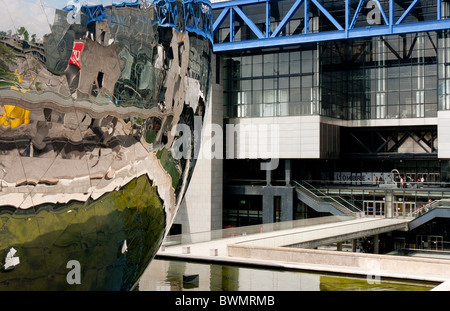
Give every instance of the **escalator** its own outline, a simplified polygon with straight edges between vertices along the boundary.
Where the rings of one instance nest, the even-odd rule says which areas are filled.
[[[330,196],[322,192],[318,189],[314,187],[306,181],[296,182],[298,181],[293,181],[294,186],[296,190],[297,198],[304,203],[313,209],[318,212],[325,212],[330,213],[334,215],[353,215],[362,211],[352,204],[341,197],[337,196]]]
[[[450,199],[443,199],[441,200],[437,200],[425,205],[413,214],[414,219],[408,224],[409,230],[412,230],[419,227],[435,218],[450,218]]]

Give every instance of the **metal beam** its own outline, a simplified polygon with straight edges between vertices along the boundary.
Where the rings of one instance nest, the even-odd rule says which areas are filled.
[[[421,32],[434,31],[450,29],[450,19],[441,19],[443,20],[427,21],[386,26],[384,25],[362,28],[358,28],[341,31],[339,30],[286,36],[253,40],[239,41],[232,44],[226,43],[214,43],[214,52],[219,52],[234,51],[246,49],[258,48],[277,47],[310,43],[314,43],[328,41],[349,39],[364,38],[378,36],[382,36],[403,34]]]
[[[316,0],[311,0],[322,13],[329,19],[338,30],[344,30],[344,29],[336,20],[320,3]]]
[[[293,5],[280,23],[270,36],[271,38],[278,36],[280,32],[284,29],[287,24],[298,9],[300,7],[304,0],[296,0],[296,1]]]
[[[255,34],[259,39],[265,38],[264,34],[261,31],[248,17],[238,6],[234,6],[233,9],[249,27]]]
[[[380,9],[380,14],[381,14],[386,25],[390,24],[389,23],[389,22],[385,14],[380,2],[378,1],[380,0],[375,0],[378,6],[379,11]]]
[[[213,34],[215,34],[222,24],[229,13],[229,11],[232,9],[230,8],[225,8],[220,14],[216,20],[213,25]]]
[[[215,34],[222,23],[227,14],[235,10],[256,35],[259,38],[234,42],[234,17],[230,15],[230,42],[214,42],[214,52],[221,52],[256,48],[277,47],[327,41],[393,35],[450,29],[450,19],[441,19],[441,0],[436,0],[436,7],[437,15],[435,20],[422,21],[403,23],[418,4],[420,0],[414,0],[404,11],[400,18],[396,22],[394,13],[395,5],[395,0],[389,0],[389,7],[388,12],[384,11],[379,0],[374,0],[384,21],[384,25],[373,25],[355,28],[356,22],[364,4],[364,0],[360,0],[352,17],[350,13],[350,0],[345,0],[344,8],[345,26],[341,25],[336,17],[318,0],[296,0],[285,16],[280,16],[281,20],[274,31],[270,34],[270,4],[281,0],[234,0],[230,1],[224,1],[212,4],[212,10],[223,10],[214,23],[213,30]],[[337,29],[310,33],[309,28],[309,7],[312,2],[322,14],[326,16]],[[248,6],[266,3],[265,34],[251,21],[251,15],[243,14],[240,6]],[[283,31],[301,5],[305,6],[303,19],[304,29],[302,34],[281,35]]]
[[[414,0],[411,4],[399,19],[396,23],[396,25],[397,25],[403,22],[403,21],[411,12],[417,4],[420,1],[418,0]]]
[[[271,3],[268,1],[266,1],[266,36],[269,37],[270,37],[271,27]]]
[[[364,2],[364,0],[360,0],[358,4],[357,8],[354,14],[351,24],[349,25],[349,29],[353,29],[362,8],[362,6]]]
[[[235,6],[250,5],[263,3],[268,2],[274,2],[276,1],[266,0],[235,0],[231,1],[223,1],[211,3],[211,6],[213,10],[221,9],[233,6]]]
[[[234,13],[234,11],[231,7],[230,12],[230,32],[229,36],[230,40],[230,43],[232,43],[234,42],[235,32],[235,27],[234,22],[235,18]]]
[[[350,135],[362,148],[366,150],[367,153],[371,154],[374,152],[368,148],[364,143],[362,143],[360,139],[356,137],[357,136],[353,133],[350,133]]]

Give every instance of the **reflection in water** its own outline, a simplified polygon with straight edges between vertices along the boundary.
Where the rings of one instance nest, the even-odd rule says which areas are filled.
[[[398,280],[380,280],[382,282],[368,281],[363,277],[354,277],[327,275],[315,273],[261,269],[226,265],[188,262],[176,260],[164,260],[158,259],[153,261],[144,273],[139,283],[139,291],[185,291],[189,290],[202,291],[427,291],[438,285]],[[199,274],[199,280],[198,284],[183,283],[183,274]]]

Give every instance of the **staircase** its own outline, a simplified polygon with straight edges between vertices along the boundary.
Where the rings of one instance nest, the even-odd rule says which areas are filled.
[[[352,204],[341,197],[337,196],[329,196],[305,181],[297,182],[298,181],[293,181],[294,186],[296,190],[297,196],[298,199],[310,207],[318,212],[326,212],[330,213],[334,215],[352,215],[356,213],[360,213],[362,211]]]

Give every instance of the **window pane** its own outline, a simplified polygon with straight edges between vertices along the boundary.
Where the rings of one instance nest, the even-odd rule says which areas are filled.
[[[250,80],[242,80],[241,87],[243,91],[250,91],[252,88],[252,81]]]
[[[313,85],[313,77],[311,76],[303,76],[301,80],[301,86],[304,87],[312,87]]]
[[[313,64],[312,59],[302,59],[302,67],[301,72],[304,73],[309,73],[313,72]]]
[[[280,53],[279,56],[279,74],[282,75],[288,75],[289,73],[289,53]]]
[[[296,89],[291,88],[290,91],[290,102],[293,103],[297,103],[301,101],[301,93],[299,88],[294,88]]]
[[[280,89],[284,89],[289,88],[289,78],[279,78],[278,83],[279,83],[278,86]]]
[[[263,88],[263,80],[261,79],[256,79],[252,80],[253,82],[253,90],[262,90]]]
[[[261,104],[262,102],[262,91],[253,91],[253,104]]]
[[[264,103],[274,103],[275,101],[275,96],[274,96],[276,91],[274,90],[265,90],[264,93],[264,97],[263,99]]]
[[[264,75],[267,76],[271,76],[276,74],[277,69],[276,58],[276,54],[267,54],[265,55],[264,56]]]
[[[275,105],[271,104],[264,104],[263,107],[263,116],[271,116],[275,115],[273,114],[274,110],[273,112],[273,106]]]
[[[253,76],[262,76],[262,55],[254,55],[253,58]]]

